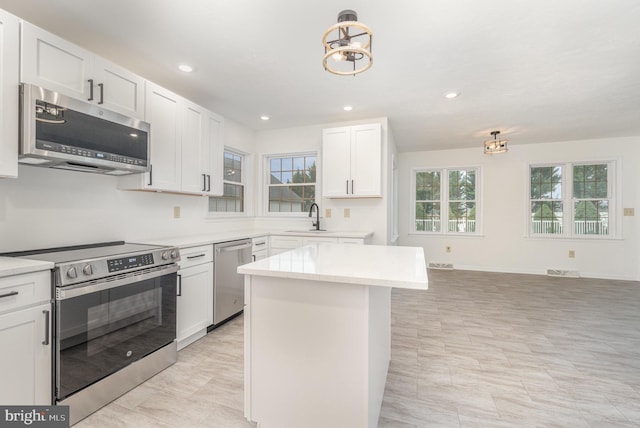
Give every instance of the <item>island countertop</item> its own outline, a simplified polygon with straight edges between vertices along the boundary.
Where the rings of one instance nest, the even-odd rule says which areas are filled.
[[[428,289],[428,282],[423,247],[413,247],[368,245],[346,245],[322,243],[304,246],[238,267],[240,274],[322,281],[414,289]]]

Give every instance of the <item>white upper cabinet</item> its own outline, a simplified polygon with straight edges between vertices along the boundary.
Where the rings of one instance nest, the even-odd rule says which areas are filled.
[[[94,103],[119,113],[140,119],[144,117],[144,79],[119,66],[97,56],[92,53],[57,36],[23,21],[22,26],[22,56],[21,81],[41,86],[68,96]]]
[[[181,150],[182,156],[182,180],[181,187],[182,191],[189,193],[206,193],[210,182],[208,171],[205,167],[206,159],[202,157],[201,146],[204,142],[206,130],[205,128],[207,117],[206,111],[201,107],[185,100],[185,106],[181,109],[183,117],[182,142]]]
[[[220,196],[223,194],[224,154],[224,119],[220,116],[211,112],[207,112],[206,123],[206,133],[202,148],[202,159],[206,161],[203,168],[208,177],[208,194],[211,196]]]
[[[381,128],[380,124],[362,125],[323,129],[322,160],[322,188],[323,196],[329,198],[382,197],[382,151]]]
[[[132,175],[120,177],[120,188],[128,190],[143,190],[162,191],[209,196],[222,194],[222,178],[223,122],[222,118],[195,104],[151,82],[147,82],[146,92],[146,108],[145,121],[150,122],[151,171],[142,175]]]
[[[19,18],[0,10],[0,108],[2,112],[0,116],[0,177],[17,177],[18,163],[18,94],[19,72]]]

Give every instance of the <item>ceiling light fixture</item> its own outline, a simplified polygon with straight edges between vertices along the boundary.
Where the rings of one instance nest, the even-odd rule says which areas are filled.
[[[349,105],[347,105],[343,107],[343,110],[346,111],[352,111],[353,109],[353,107]]]
[[[266,121],[270,120],[270,117],[266,115],[262,115],[261,117],[260,115],[260,119],[264,121]]]
[[[189,73],[193,71],[193,67],[189,65],[185,64],[182,64],[178,66],[179,70],[185,72],[185,73]]]
[[[330,27],[323,35],[322,42],[325,48],[325,54],[322,61],[324,69],[334,74],[341,75],[355,75],[363,72],[367,70],[372,66],[373,60],[371,49],[372,39],[373,35],[371,30],[365,25],[357,21],[357,13],[352,10],[344,10],[338,14],[338,22]]]
[[[502,139],[498,140],[497,137],[500,133],[500,131],[492,131],[491,134],[495,138],[492,140],[488,140],[484,142],[484,154],[494,154],[507,152],[507,140]]]
[[[446,99],[453,99],[459,96],[461,94],[458,92],[449,92],[444,95]]]

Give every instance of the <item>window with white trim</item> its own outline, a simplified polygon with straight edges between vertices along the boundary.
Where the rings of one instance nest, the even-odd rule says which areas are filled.
[[[421,233],[429,233],[474,234],[480,231],[478,214],[478,184],[479,168],[459,168],[425,169],[414,170],[412,186],[413,211],[412,232]]]
[[[243,173],[244,155],[228,150],[224,150],[224,157],[223,195],[219,197],[209,197],[209,212],[233,212],[240,213],[244,212],[244,188]]]
[[[306,153],[283,156],[273,156],[267,157],[267,170],[268,194],[267,209],[268,213],[308,212],[312,203],[316,200],[316,163],[317,155],[313,153]]]
[[[604,237],[613,235],[612,221],[614,217],[613,188],[615,163],[610,162],[562,163],[547,165],[530,165],[529,172],[530,201],[529,220],[529,233],[533,236],[588,237]]]

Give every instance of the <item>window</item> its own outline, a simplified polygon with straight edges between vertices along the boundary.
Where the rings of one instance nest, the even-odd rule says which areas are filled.
[[[285,212],[307,212],[315,200],[316,190],[316,154],[301,154],[282,157],[267,157],[269,175],[268,180],[268,213]]]
[[[452,233],[476,233],[479,229],[477,219],[478,168],[454,168],[450,169],[440,169],[418,170],[414,171],[414,215],[413,232]],[[446,224],[442,224],[442,219],[447,219]]]
[[[244,195],[243,172],[244,155],[225,149],[224,156],[223,196],[219,197],[209,197],[209,212],[244,212]]]
[[[540,235],[572,237],[589,236],[611,236],[611,222],[613,162],[600,162],[598,163],[573,163],[537,166],[530,166],[530,235]]]

